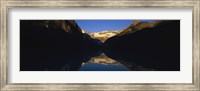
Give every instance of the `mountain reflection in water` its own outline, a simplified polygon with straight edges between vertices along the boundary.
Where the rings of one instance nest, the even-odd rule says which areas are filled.
[[[92,57],[88,62],[84,63],[82,63],[82,65],[80,69],[78,70],[83,71],[125,71],[129,70],[128,68],[119,62],[108,57],[103,53],[98,56]]]
[[[33,55],[27,54],[21,54],[24,56],[21,56],[20,70],[23,71],[131,71],[136,70],[141,71],[154,70],[152,69],[148,69],[141,66],[134,64],[131,60],[130,62],[122,60],[116,60],[115,57],[113,58],[106,56],[111,54],[100,51],[88,53],[65,53],[59,53],[53,52],[46,50],[38,52],[35,50],[28,50],[31,51],[31,54]],[[24,50],[21,50],[25,52],[21,52],[23,53],[27,53],[24,51],[27,51],[28,49]]]

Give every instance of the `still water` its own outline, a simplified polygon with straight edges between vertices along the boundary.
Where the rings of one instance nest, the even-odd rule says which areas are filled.
[[[78,70],[83,71],[128,71],[129,69],[125,66],[119,62],[108,57],[103,53],[98,56],[94,57],[93,57],[87,62],[83,62],[81,68]]]
[[[109,56],[113,54],[114,53],[107,53],[100,51],[92,53],[79,53],[71,54],[73,53],[68,53],[62,52],[64,53],[55,52],[44,50],[42,53],[41,49],[39,53],[37,50],[39,49],[36,50],[32,49],[33,50],[27,49],[25,50],[21,50],[20,63],[20,71],[144,71],[155,70],[151,68],[147,68],[134,63],[134,60],[132,59],[124,59],[122,56],[122,59],[119,55],[115,56]],[[27,52],[30,52],[28,55]]]

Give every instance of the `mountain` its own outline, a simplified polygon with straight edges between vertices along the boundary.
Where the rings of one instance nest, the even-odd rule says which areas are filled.
[[[45,67],[44,64],[51,63],[53,63],[50,65],[54,66],[56,61],[61,63],[59,64],[65,64],[67,61],[59,58],[66,57],[70,57],[65,59],[70,59],[77,56],[88,55],[99,50],[100,45],[96,42],[99,40],[91,38],[88,34],[82,33],[81,29],[74,20],[20,20],[20,64],[21,70],[33,70],[32,68],[38,67],[43,69],[45,69],[41,67]],[[37,64],[38,65],[33,65],[33,64]]]
[[[126,28],[116,36],[119,36],[124,35],[129,33],[133,33],[139,30],[141,30],[145,28],[150,28],[156,26],[160,21],[161,20],[157,20],[153,22],[140,22],[137,20],[135,20],[131,25]]]
[[[90,35],[92,38],[101,40],[103,42],[107,40],[107,39],[116,35],[120,33],[122,31],[120,30],[111,31],[113,30],[108,30],[106,31],[99,32],[91,33]]]
[[[90,47],[90,49],[95,47],[96,44],[90,41],[94,40],[91,38],[89,39],[86,37],[90,35],[88,35],[84,33],[83,34],[81,29],[74,20],[21,20],[20,23],[20,38],[21,44],[19,44],[23,47],[53,47],[53,48],[57,47],[56,49],[62,48],[60,49],[63,50],[63,48],[71,50],[76,49],[78,50],[79,49],[81,50]]]
[[[180,70],[180,24],[180,20],[164,20],[160,21],[156,21],[148,23],[149,22],[134,22],[128,27],[120,33],[119,34],[108,39],[104,42],[104,44],[107,50],[111,51],[111,52],[121,56],[125,59],[133,60],[133,62],[139,65],[149,68],[163,70]]]
[[[87,34],[91,34],[87,31],[82,29],[83,30],[81,30],[83,34],[86,33]]]
[[[20,23],[20,32],[21,38],[20,38],[22,42],[21,41],[21,46],[55,46],[57,46],[53,44],[55,43],[65,43],[62,41],[68,41],[70,37],[71,37],[78,40],[76,41],[81,41],[81,40],[83,37],[81,31],[81,30],[74,21],[55,20],[21,20]],[[71,36],[73,35],[77,37],[75,37]],[[59,46],[63,46],[65,45],[61,45]]]

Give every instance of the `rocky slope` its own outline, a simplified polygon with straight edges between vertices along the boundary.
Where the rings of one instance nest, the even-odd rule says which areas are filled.
[[[87,31],[82,29],[82,33],[84,34],[84,33],[89,35],[90,33]]]
[[[104,44],[109,51],[111,51],[117,55],[119,55],[123,57],[123,59],[128,59],[134,61],[135,63],[148,68],[152,68],[156,70],[180,70],[180,21],[178,20],[171,20],[167,21],[162,20],[164,21],[157,21],[149,23],[145,22],[140,23],[138,22],[134,22],[127,28],[119,34],[106,40]]]
[[[146,28],[150,28],[156,26],[160,21],[161,20],[157,20],[153,22],[140,22],[137,20],[135,20],[131,25],[126,28],[116,36],[126,35],[125,34],[133,33],[139,30]]]

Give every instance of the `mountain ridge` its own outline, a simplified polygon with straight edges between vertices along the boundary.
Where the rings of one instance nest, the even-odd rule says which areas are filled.
[[[130,27],[126,28],[131,30],[127,32],[127,31],[122,34],[114,36],[108,39],[104,42],[104,47],[105,45],[106,49],[117,55],[121,56],[125,59],[133,60],[136,64],[149,68],[152,68],[156,70],[180,70],[180,24],[180,20],[164,20],[160,21],[157,21],[153,23],[147,24],[149,23],[144,24],[147,26],[140,27],[139,25],[138,29],[136,29],[138,24],[137,23],[135,27]]]
[[[107,39],[116,35],[120,33],[122,31],[120,30],[114,30],[116,31],[110,30],[106,30],[104,31],[91,33],[90,35],[92,38],[101,40],[103,42],[107,40]]]

